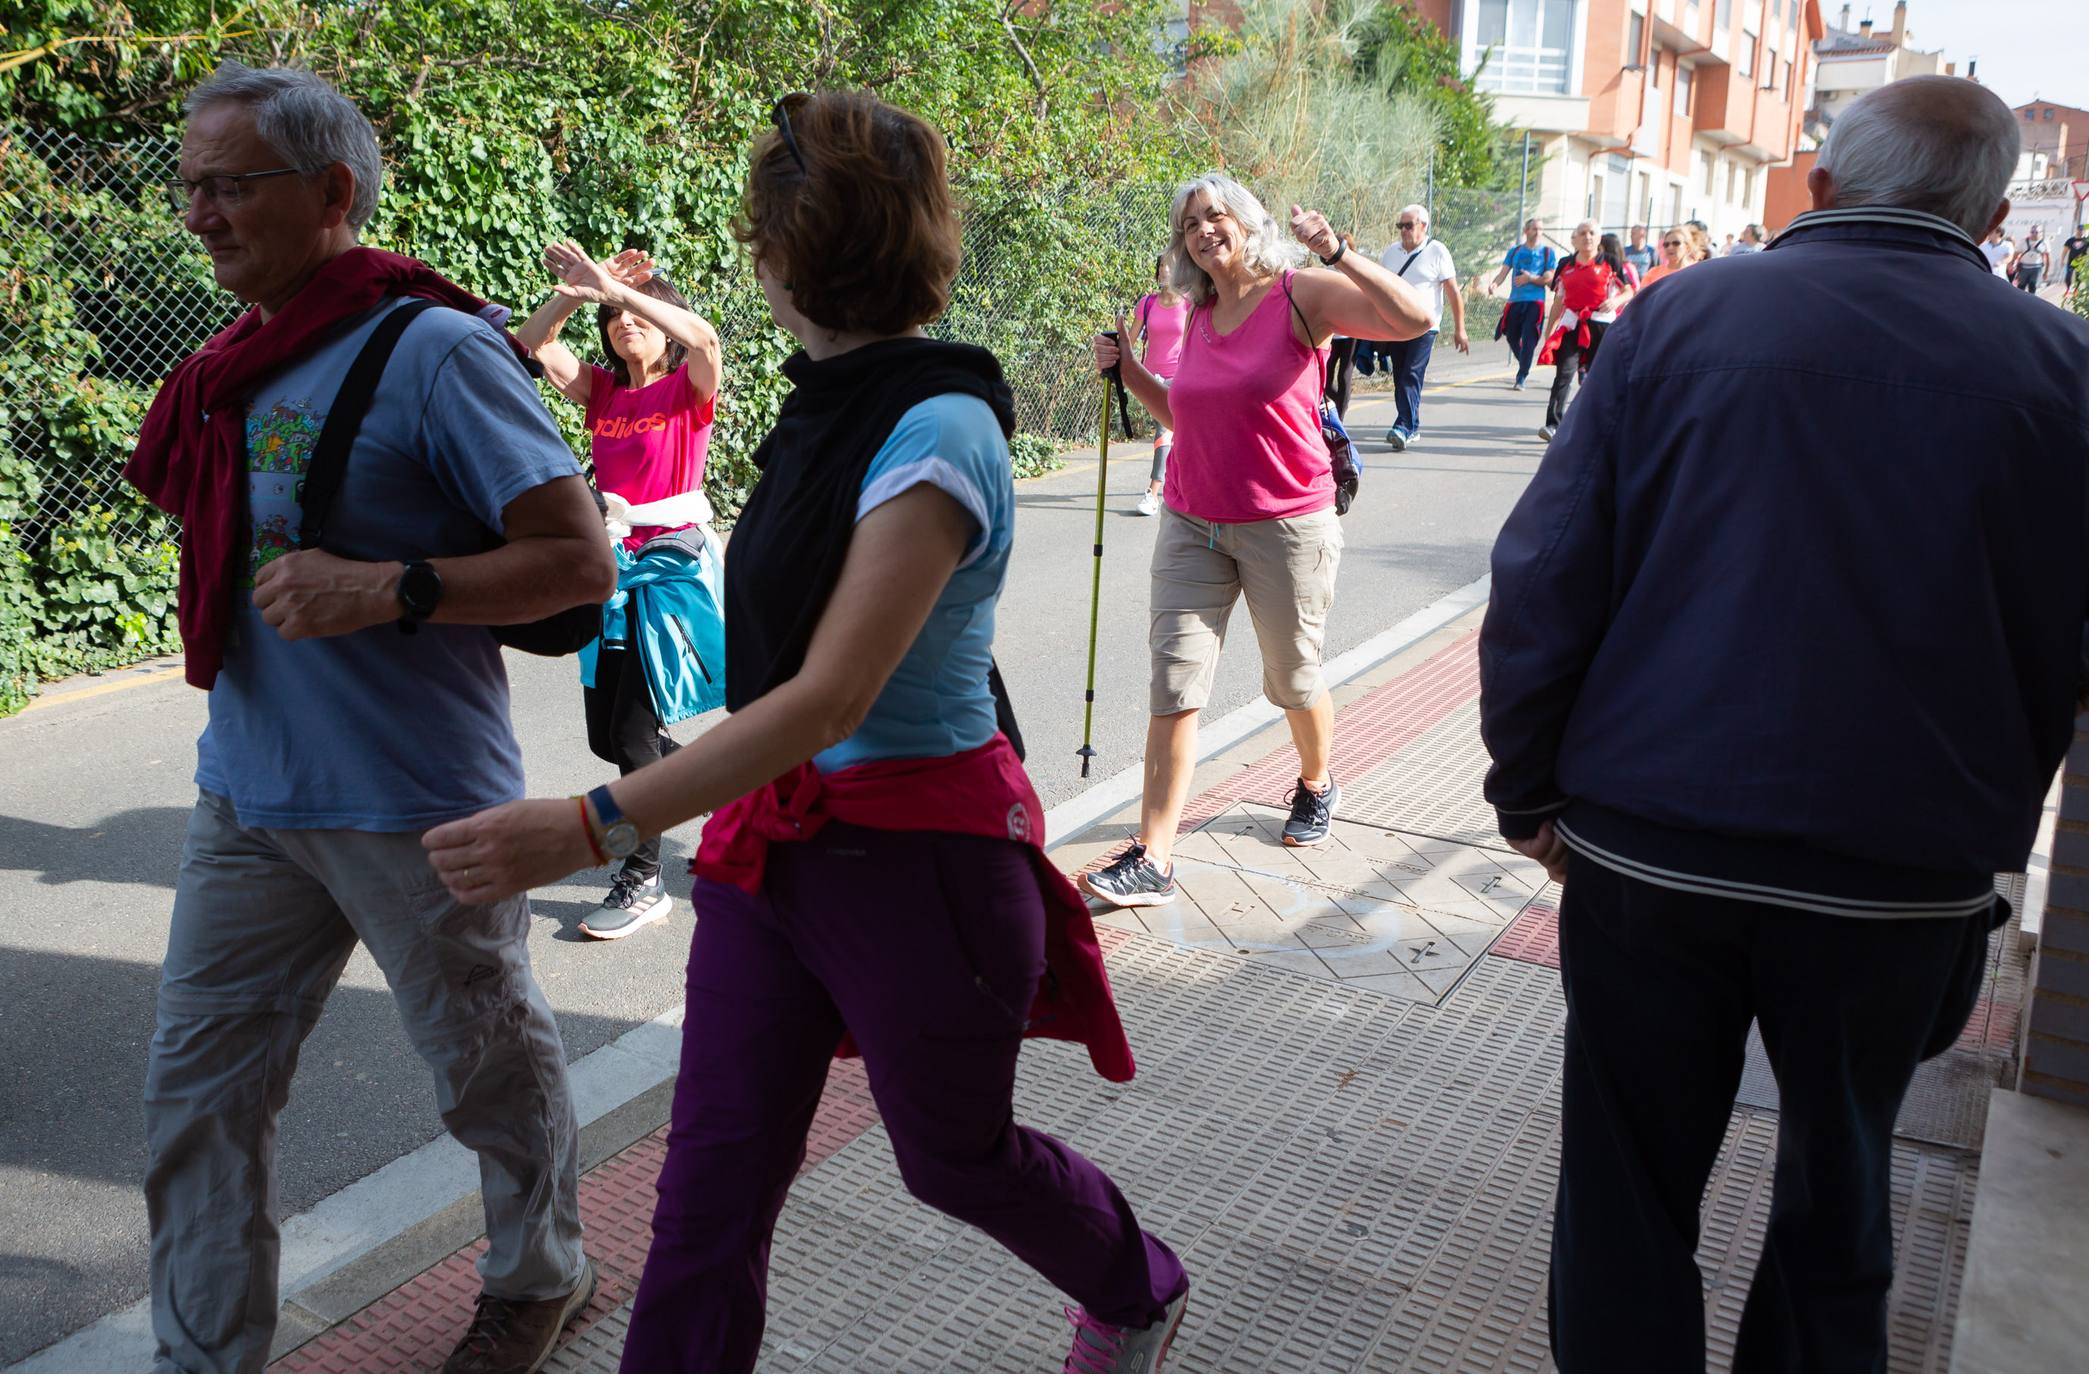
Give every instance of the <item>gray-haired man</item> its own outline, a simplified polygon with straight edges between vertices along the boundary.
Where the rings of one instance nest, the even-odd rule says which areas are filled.
[[[489,1248],[479,1263],[485,1289],[471,1330],[444,1367],[453,1374],[528,1374],[593,1290],[577,1217],[576,1130],[559,1033],[528,966],[526,898],[475,908],[452,900],[419,845],[425,828],[523,795],[500,649],[486,626],[522,623],[609,597],[616,574],[592,498],[507,339],[475,314],[494,313],[413,260],[357,247],[382,177],[373,131],[353,105],[315,75],[227,64],[191,95],[174,201],[224,287],[253,308],[173,373],[152,406],[127,476],[184,523],[182,620],[189,681],[210,690],[209,723],[198,745],[198,793],[178,877],[145,1089],[155,1374],[247,1374],[266,1366],[278,1308],[273,1142],[301,1046],[357,942],[366,945],[389,981],[409,1037],[432,1070],[444,1125],[479,1157]],[[302,546],[307,467],[353,359],[410,296],[440,303],[407,322],[361,422],[317,547]]]

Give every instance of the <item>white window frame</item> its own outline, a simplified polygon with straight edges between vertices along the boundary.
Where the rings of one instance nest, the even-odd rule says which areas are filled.
[[[1483,79],[1474,84],[1493,95],[1530,96],[1578,96],[1582,91],[1588,21],[1588,0],[1534,0],[1541,7],[1537,29],[1543,32],[1542,7],[1562,3],[1569,9],[1566,74],[1559,88],[1537,88],[1530,84],[1505,83],[1500,51]],[[1479,41],[1479,0],[1465,0],[1460,16],[1461,68],[1470,75],[1477,66],[1485,50]]]

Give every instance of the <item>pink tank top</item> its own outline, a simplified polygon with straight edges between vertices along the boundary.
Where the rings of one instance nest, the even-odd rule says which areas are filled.
[[[1148,294],[1138,305],[1138,317],[1144,337],[1144,350],[1140,360],[1150,373],[1164,379],[1173,379],[1178,366],[1190,309],[1186,301],[1178,300],[1174,305],[1162,305],[1155,294]]]
[[[1322,378],[1320,356],[1295,338],[1288,272],[1267,293],[1249,317],[1230,334],[1220,335],[1212,325],[1210,305],[1198,306],[1191,313],[1179,365],[1169,393],[1175,437],[1166,472],[1164,499],[1169,508],[1217,524],[1238,524],[1310,514],[1333,506],[1335,493],[1328,452],[1319,429],[1318,400]]]
[[[584,417],[592,436],[591,455],[599,490],[620,494],[632,505],[646,504],[697,489],[702,484],[715,414],[716,396],[697,401],[685,363],[663,378],[641,389],[618,386],[614,373],[595,366]],[[662,528],[638,527],[623,543],[633,552],[648,539],[666,531]]]

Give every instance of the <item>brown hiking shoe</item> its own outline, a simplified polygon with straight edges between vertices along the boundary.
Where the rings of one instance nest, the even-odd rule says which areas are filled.
[[[564,1326],[584,1309],[595,1292],[597,1273],[592,1261],[587,1262],[580,1284],[566,1296],[536,1301],[516,1301],[482,1293],[477,1301],[471,1327],[443,1365],[443,1374],[535,1374],[554,1350]]]

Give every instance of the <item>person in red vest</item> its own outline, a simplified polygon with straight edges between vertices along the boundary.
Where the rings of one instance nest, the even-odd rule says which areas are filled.
[[[1633,288],[1620,271],[1598,253],[1600,229],[1593,220],[1583,220],[1570,236],[1575,255],[1558,269],[1553,302],[1545,331],[1547,341],[1538,361],[1556,366],[1540,438],[1550,442],[1563,418],[1579,375],[1593,362],[1609,321],[1595,317],[1611,315],[1633,296]]]

